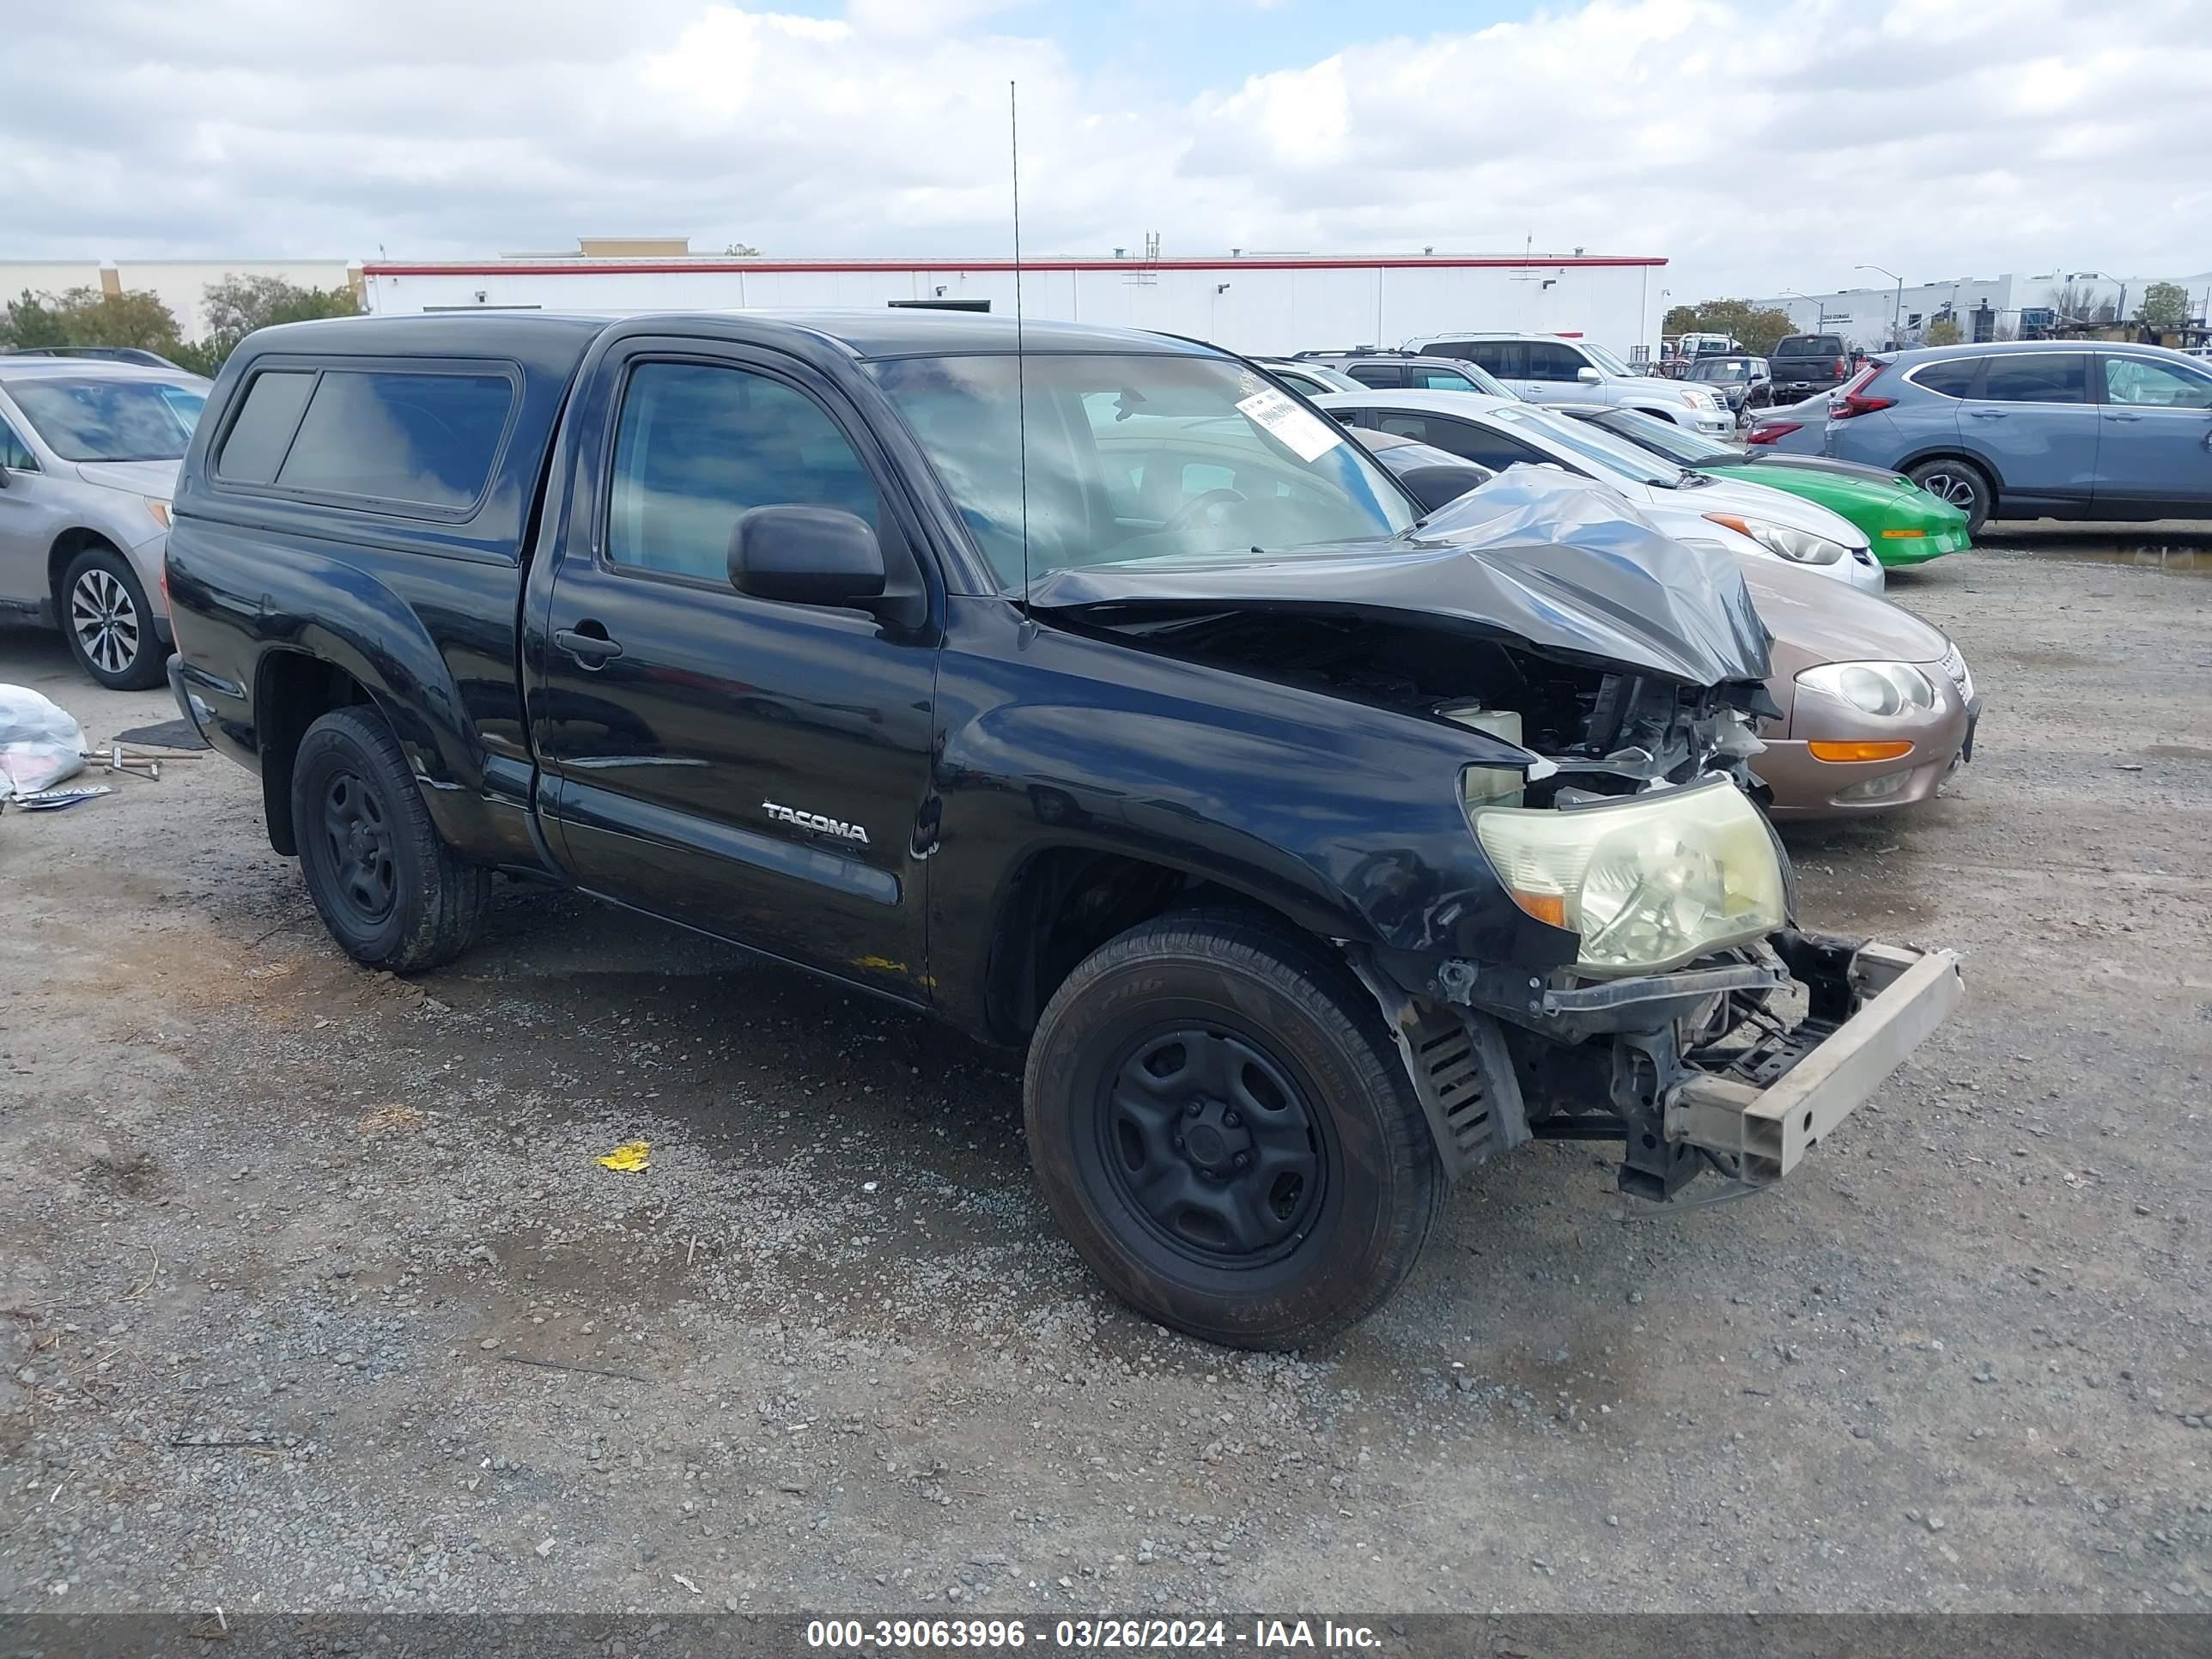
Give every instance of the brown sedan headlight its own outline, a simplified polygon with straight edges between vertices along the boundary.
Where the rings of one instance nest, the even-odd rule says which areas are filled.
[[[1935,685],[1920,668],[1908,663],[1874,661],[1823,664],[1803,671],[1796,678],[1798,685],[1810,688],[1845,702],[1868,714],[1878,717],[1896,717],[1923,713],[1936,707],[1937,699]]]

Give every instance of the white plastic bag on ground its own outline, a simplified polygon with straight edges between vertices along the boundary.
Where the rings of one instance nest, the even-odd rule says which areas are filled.
[[[44,696],[24,687],[0,684],[0,798],[42,791],[76,774],[82,768],[83,733],[75,719]]]

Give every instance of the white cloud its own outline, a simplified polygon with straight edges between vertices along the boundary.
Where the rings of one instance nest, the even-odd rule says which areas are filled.
[[[1175,98],[1078,60],[1048,33],[1052,9],[1017,0],[858,0],[830,21],[684,0],[384,0],[345,9],[276,0],[85,0],[33,10],[12,26],[11,57],[41,71],[12,78],[0,114],[11,185],[0,255],[477,254],[616,232],[687,232],[704,249],[741,240],[775,253],[945,253],[1006,246],[1006,83],[1021,82],[1026,242],[1032,250],[1099,251],[1160,229],[1170,252],[1226,247],[1537,249],[1667,253],[1677,295],[1829,284],[1869,259],[1922,276],[2091,265],[2138,274],[2203,269],[2212,149],[2212,61],[2197,0],[2021,0],[1982,8],[1945,0],[1596,0],[1515,23],[1411,40],[1391,37],[1389,8],[1350,9],[1334,50],[1270,73],[1249,74],[1238,57],[1240,7],[1222,9],[1220,64],[1207,91]]]

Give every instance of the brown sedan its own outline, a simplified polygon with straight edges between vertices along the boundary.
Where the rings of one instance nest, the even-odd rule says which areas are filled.
[[[1778,561],[1741,559],[1742,575],[1773,638],[1769,691],[1784,713],[1760,732],[1767,746],[1749,764],[1772,792],[1771,816],[1782,820],[1838,817],[1891,810],[1927,799],[1970,753],[1979,702],[1964,658],[1944,634],[1890,602]]]

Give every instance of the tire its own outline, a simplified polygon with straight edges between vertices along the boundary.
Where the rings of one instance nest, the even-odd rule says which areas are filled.
[[[1305,938],[1241,913],[1210,910],[1161,916],[1113,939],[1077,967],[1046,1006],[1028,1052],[1024,1109],[1033,1166],[1048,1206],[1084,1260],[1116,1296],[1158,1323],[1227,1346],[1277,1350],[1313,1346],[1347,1329],[1385,1302],[1417,1261],[1447,1190],[1426,1121],[1378,1012],[1340,960]]]
[[[305,883],[319,914],[336,942],[363,965],[404,974],[440,966],[467,950],[480,929],[489,885],[489,872],[463,860],[439,837],[406,760],[387,723],[374,708],[355,706],[328,712],[308,726],[294,759],[291,787],[293,819]]]
[[[1905,475],[1929,493],[1968,514],[1970,536],[1978,537],[1994,507],[1994,489],[1987,475],[1979,466],[1957,458],[1947,457],[1918,463]]]
[[[161,684],[166,679],[166,653],[155,633],[152,611],[136,571],[121,552],[105,544],[94,544],[78,554],[65,568],[60,586],[58,611],[60,627],[81,666],[102,685],[113,690],[138,690]]]

